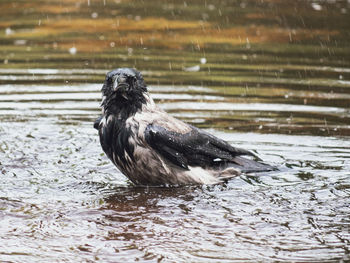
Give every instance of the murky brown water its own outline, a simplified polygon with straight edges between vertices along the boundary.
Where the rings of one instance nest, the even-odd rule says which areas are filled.
[[[254,262],[258,261],[301,262],[350,262],[350,7],[349,1],[217,1],[111,1],[107,0],[13,1],[0,1],[0,262]],[[155,101],[172,115],[205,129],[235,145],[254,151],[267,162],[282,167],[281,171],[263,176],[243,175],[222,185],[197,187],[167,188],[141,188],[133,186],[109,161],[102,152],[92,122],[99,115],[100,89],[106,72],[117,67],[135,67],[142,71]]]

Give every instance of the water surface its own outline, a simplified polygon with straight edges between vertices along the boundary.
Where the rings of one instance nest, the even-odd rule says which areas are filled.
[[[350,260],[350,50],[349,13],[349,1],[164,1],[36,1],[1,1],[0,6],[0,150],[0,262],[254,262],[258,261],[299,262],[345,262]],[[135,67],[142,72],[154,99],[160,106],[174,116],[202,128],[234,145],[254,151],[266,162],[281,167],[281,171],[258,176],[244,174],[220,185],[173,188],[144,188],[133,186],[110,162],[102,152],[93,122],[100,112],[100,91],[106,72],[117,67]]]

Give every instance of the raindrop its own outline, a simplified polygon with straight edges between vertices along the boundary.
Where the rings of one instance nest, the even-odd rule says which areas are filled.
[[[215,5],[211,4],[209,4],[208,7],[208,9],[212,11],[213,10],[215,9]]]
[[[248,36],[246,39],[246,48],[249,49],[251,48],[250,42]]]
[[[8,35],[10,35],[14,33],[14,31],[10,28],[6,28],[5,30],[5,34]]]
[[[188,67],[184,68],[184,71],[191,72],[198,72],[200,70],[200,66],[198,65],[194,65],[196,66]]]
[[[205,21],[209,19],[209,15],[206,13],[202,13],[202,19]]]
[[[206,64],[207,60],[206,58],[201,58],[200,61],[201,64]]]
[[[15,40],[14,43],[14,45],[26,45],[27,41],[28,40],[17,39],[19,40]]]
[[[74,55],[78,52],[77,51],[76,47],[72,47],[69,49],[69,53],[73,55]]]
[[[95,19],[98,17],[98,13],[97,12],[93,12],[91,15],[92,18]]]
[[[322,10],[322,6],[320,4],[316,3],[311,3],[312,8],[317,11],[318,11]]]

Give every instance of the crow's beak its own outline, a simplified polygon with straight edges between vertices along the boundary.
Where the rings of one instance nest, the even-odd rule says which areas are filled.
[[[113,77],[113,90],[116,91],[119,89],[119,88],[128,86],[127,81],[128,80],[124,77],[122,76],[118,76],[118,75]]]
[[[130,87],[129,86],[129,83],[128,85],[126,77],[120,76],[115,76],[113,79],[113,89],[115,92],[121,89],[120,95],[127,100],[128,100],[128,97],[126,95],[126,88]]]

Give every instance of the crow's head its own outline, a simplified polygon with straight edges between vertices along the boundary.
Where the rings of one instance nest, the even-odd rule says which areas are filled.
[[[146,103],[145,96],[144,96],[147,91],[147,88],[142,77],[141,73],[134,69],[128,68],[119,68],[107,73],[105,81],[102,90],[103,97],[102,102],[103,111],[107,112],[120,115],[120,114],[129,115],[135,112],[142,107],[142,104]]]

